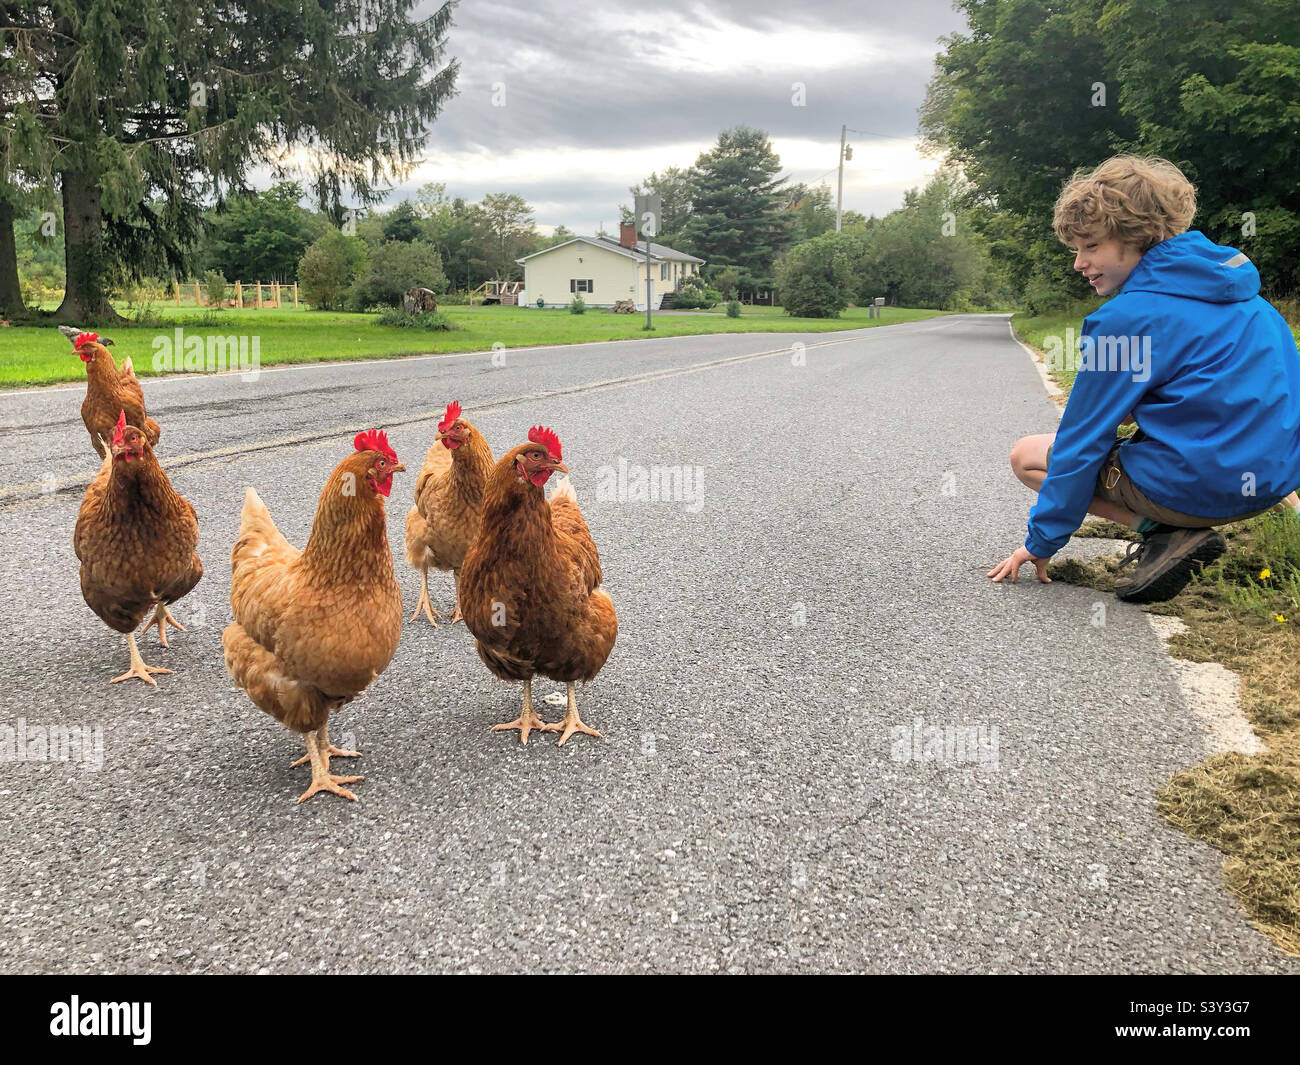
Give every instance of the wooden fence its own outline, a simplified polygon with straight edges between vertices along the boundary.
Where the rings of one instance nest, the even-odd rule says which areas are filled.
[[[298,283],[260,282],[244,283],[236,280],[233,284],[234,297],[224,298],[224,305],[237,308],[280,309],[292,290],[292,305],[296,310],[299,306]],[[213,301],[204,298],[203,291],[209,287],[197,281],[174,285],[174,299],[177,306],[182,305],[181,287],[188,289],[192,286],[196,306],[211,306]],[[228,284],[227,291],[233,286]]]

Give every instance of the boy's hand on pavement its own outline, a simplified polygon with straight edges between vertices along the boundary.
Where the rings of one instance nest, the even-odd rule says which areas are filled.
[[[1032,556],[1022,545],[1010,556],[987,574],[995,583],[999,583],[1005,578],[1009,576],[1013,584],[1017,582],[1020,569],[1027,561],[1034,564],[1038,580],[1043,583],[1051,583],[1051,579],[1047,575],[1046,571],[1049,559]]]

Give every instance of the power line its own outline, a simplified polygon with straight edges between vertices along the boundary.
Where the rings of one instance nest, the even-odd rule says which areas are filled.
[[[849,132],[876,137],[887,140],[903,141],[910,138],[903,137],[884,135],[863,130],[846,127]]]

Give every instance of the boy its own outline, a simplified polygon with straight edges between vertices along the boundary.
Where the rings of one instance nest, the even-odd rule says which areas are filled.
[[[1184,588],[1198,567],[1219,557],[1227,546],[1215,527],[1258,515],[1283,499],[1300,483],[1300,354],[1286,322],[1259,294],[1259,274],[1246,255],[1187,229],[1195,212],[1195,189],[1177,167],[1163,159],[1117,155],[1067,184],[1055,206],[1054,231],[1075,253],[1074,265],[1101,295],[1116,295],[1085,318],[1080,343],[1080,368],[1057,433],[1021,438],[1010,453],[1015,476],[1040,494],[1030,513],[1025,544],[987,574],[997,583],[1030,561],[1045,584],[1047,560],[1066,544],[1088,512],[1136,529],[1143,537],[1125,562],[1137,560],[1136,570],[1115,584],[1118,598],[1141,603],[1168,600]],[[1132,417],[1139,428],[1129,441],[1116,441],[1115,426]]]

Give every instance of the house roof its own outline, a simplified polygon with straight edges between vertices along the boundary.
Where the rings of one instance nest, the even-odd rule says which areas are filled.
[[[524,263],[533,258],[544,255],[577,242],[581,242],[631,258],[641,260],[645,258],[644,244],[639,244],[635,250],[623,246],[617,239],[601,236],[593,237],[577,237],[562,243],[517,259],[516,263]],[[699,263],[704,263],[703,259],[650,241],[650,257],[652,261],[675,260]]]

